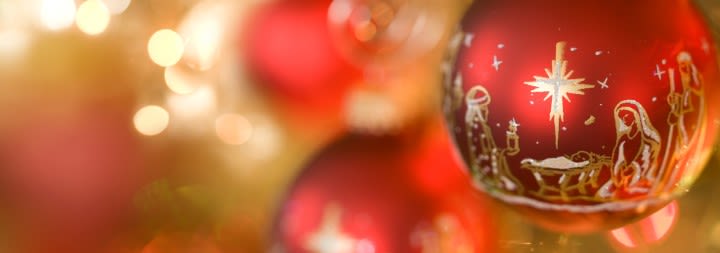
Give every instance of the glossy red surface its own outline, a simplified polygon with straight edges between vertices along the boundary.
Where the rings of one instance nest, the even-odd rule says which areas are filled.
[[[241,39],[241,56],[245,61],[245,66],[250,70],[248,74],[275,95],[288,99],[293,99],[303,103],[307,103],[327,105],[333,101],[338,102],[336,95],[340,94],[358,78],[360,71],[346,62],[334,48],[327,22],[327,11],[330,5],[331,0],[305,0],[299,1],[281,0],[262,5],[244,23]]]
[[[443,252],[497,252],[489,208],[484,199],[475,196],[457,165],[446,161],[453,161],[447,139],[423,140],[411,140],[389,137],[349,136],[330,146],[316,157],[291,187],[277,221],[274,234],[277,245],[289,252],[426,252],[431,249],[439,249]]]
[[[132,108],[125,103],[109,99],[105,101],[77,101],[59,106],[57,101],[45,100],[47,106],[41,106],[30,103],[16,107],[17,113],[11,122],[3,125],[0,132],[0,175],[1,180],[0,193],[4,213],[8,219],[7,228],[15,244],[22,249],[16,252],[72,252],[93,251],[107,241],[115,233],[122,229],[132,215],[134,195],[148,179],[144,166],[140,140],[132,127]]]
[[[713,37],[701,15],[689,1],[497,1],[476,1],[468,11],[462,23],[462,36],[456,45],[457,57],[446,86],[446,108],[456,143],[475,179],[476,186],[527,214],[540,224],[556,230],[581,232],[616,226],[645,215],[658,208],[689,187],[705,165],[717,132],[718,118],[718,67]]]

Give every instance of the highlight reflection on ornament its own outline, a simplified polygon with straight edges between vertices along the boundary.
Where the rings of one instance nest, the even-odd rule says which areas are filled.
[[[492,208],[485,200],[474,195],[468,184],[464,184],[462,173],[452,159],[448,141],[439,127],[427,136],[411,135],[404,137],[351,135],[333,144],[319,154],[300,175],[290,189],[274,226],[273,241],[281,252],[456,252],[462,253],[481,252],[497,252],[492,222],[488,215]],[[421,159],[416,154],[423,154]]]
[[[629,225],[613,230],[609,232],[609,237],[621,246],[628,249],[641,248],[660,244],[665,237],[672,231],[677,221],[679,213],[679,205],[677,201],[673,201],[672,203],[657,211],[655,213],[644,219]]]

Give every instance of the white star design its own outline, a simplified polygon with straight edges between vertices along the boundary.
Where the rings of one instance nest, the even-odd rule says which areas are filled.
[[[498,71],[500,66],[503,62],[498,60],[497,56],[495,54],[493,57],[493,61],[492,65],[495,70]]]
[[[705,39],[703,39],[702,44],[702,49],[703,49],[705,53],[709,54],[710,52],[710,46],[709,42]]]
[[[653,74],[653,75],[658,77],[658,80],[662,80],[663,75],[667,72],[662,70],[661,70],[658,64],[656,64],[656,69],[654,73]]]
[[[354,249],[355,241],[354,239],[341,231],[341,209],[339,206],[331,204],[325,208],[324,214],[322,219],[322,223],[319,229],[313,233],[305,243],[305,249],[314,253],[352,253]]]
[[[609,88],[608,84],[607,86],[608,78],[607,76],[604,80],[605,81],[599,81],[598,79],[597,83],[600,85],[601,89],[605,89]]]
[[[570,79],[574,71],[567,71],[567,66],[568,62],[564,58],[564,54],[566,42],[558,42],[556,45],[556,58],[552,62],[552,70],[544,69],[548,77],[534,76],[535,81],[524,82],[526,84],[535,87],[531,92],[548,92],[544,99],[545,100],[552,98],[551,109],[549,114],[550,120],[553,120],[555,128],[555,145],[558,149],[559,133],[559,127],[560,121],[564,121],[563,98],[570,102],[569,94],[584,95],[583,89],[593,88],[595,85],[583,84],[584,78]]]

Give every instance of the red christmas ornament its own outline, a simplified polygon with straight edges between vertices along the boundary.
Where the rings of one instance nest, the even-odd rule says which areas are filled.
[[[258,83],[278,112],[285,121],[285,125],[295,128],[311,139],[322,139],[342,131],[344,125],[342,108],[346,92],[362,77],[362,71],[345,60],[336,49],[328,27],[327,13],[331,0],[278,0],[259,6],[244,23],[240,49],[243,65],[249,78]]]
[[[334,48],[327,22],[327,11],[331,2],[330,0],[280,0],[261,6],[255,12],[245,23],[243,37],[242,55],[251,77],[259,81],[274,94],[283,99],[293,100],[297,103],[326,106],[340,103],[344,91],[360,76],[360,71],[346,62]]]
[[[133,195],[144,182],[145,177],[139,141],[132,127],[132,108],[119,105],[117,101],[89,102],[50,101],[45,100],[42,105],[18,105],[14,110],[23,112],[22,114],[12,113],[14,119],[0,129],[0,171],[3,213],[10,219],[10,234],[19,246],[18,252],[81,252],[94,251],[117,232],[131,216]]]
[[[513,1],[488,0],[475,2],[466,14],[461,26],[462,32],[453,40],[454,68],[449,70],[446,82],[446,110],[455,141],[478,188],[524,212],[538,223],[552,229],[575,232],[589,231],[605,227],[616,227],[653,212],[687,189],[706,164],[717,132],[718,118],[718,66],[712,36],[701,15],[689,1]]]
[[[447,144],[424,150],[411,147],[419,142],[390,138],[351,136],[336,143],[320,154],[300,176],[291,189],[277,221],[275,231],[276,246],[288,252],[496,252],[488,207],[478,202],[457,166],[437,166],[442,164],[452,165],[451,154]],[[419,153],[433,158],[423,159],[426,163],[416,163],[414,158],[420,158]],[[431,167],[434,172],[434,184],[428,182]],[[415,174],[417,169],[422,175]]]

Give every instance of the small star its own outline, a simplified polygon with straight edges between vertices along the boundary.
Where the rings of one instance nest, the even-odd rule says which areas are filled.
[[[496,126],[499,127],[502,125],[499,123],[497,123]]]
[[[607,86],[608,78],[607,76],[604,80],[605,81],[597,81],[597,82],[601,87],[601,89],[605,89],[609,88],[608,84]]]
[[[497,55],[493,56],[493,65],[492,63],[493,69],[494,67],[496,71],[499,71],[500,64],[504,63],[503,62],[498,60],[497,56],[495,56]]]
[[[652,102],[656,102],[657,101],[657,97],[652,97]]]
[[[598,56],[602,54],[603,52],[599,50],[595,52],[595,55]]]
[[[537,144],[540,144],[540,142],[538,141],[534,142]]]
[[[534,101],[530,101],[528,102],[532,105],[534,105]]]
[[[496,46],[498,47],[496,48],[501,49],[505,47],[505,45],[501,43]]]
[[[656,64],[656,69],[654,73],[653,74],[653,75],[658,77],[659,80],[662,80],[662,76],[667,72],[662,70],[661,70],[659,66],[659,65]]]
[[[573,47],[569,49],[571,50],[569,51],[573,52],[577,51],[577,48],[575,47]]]
[[[514,117],[511,121],[509,121],[510,126],[514,127],[515,128],[519,127],[520,125],[520,123],[519,125]]]
[[[664,65],[667,64],[667,60],[666,59],[662,59],[661,63]]]
[[[470,63],[468,66],[470,67],[468,68],[473,68],[474,67],[474,63]]]
[[[474,34],[470,33],[466,34],[466,35],[464,39],[464,44],[466,47],[470,47],[472,44],[472,42],[474,38]]]
[[[562,127],[563,132],[564,131],[567,131],[567,128],[566,127]]]

